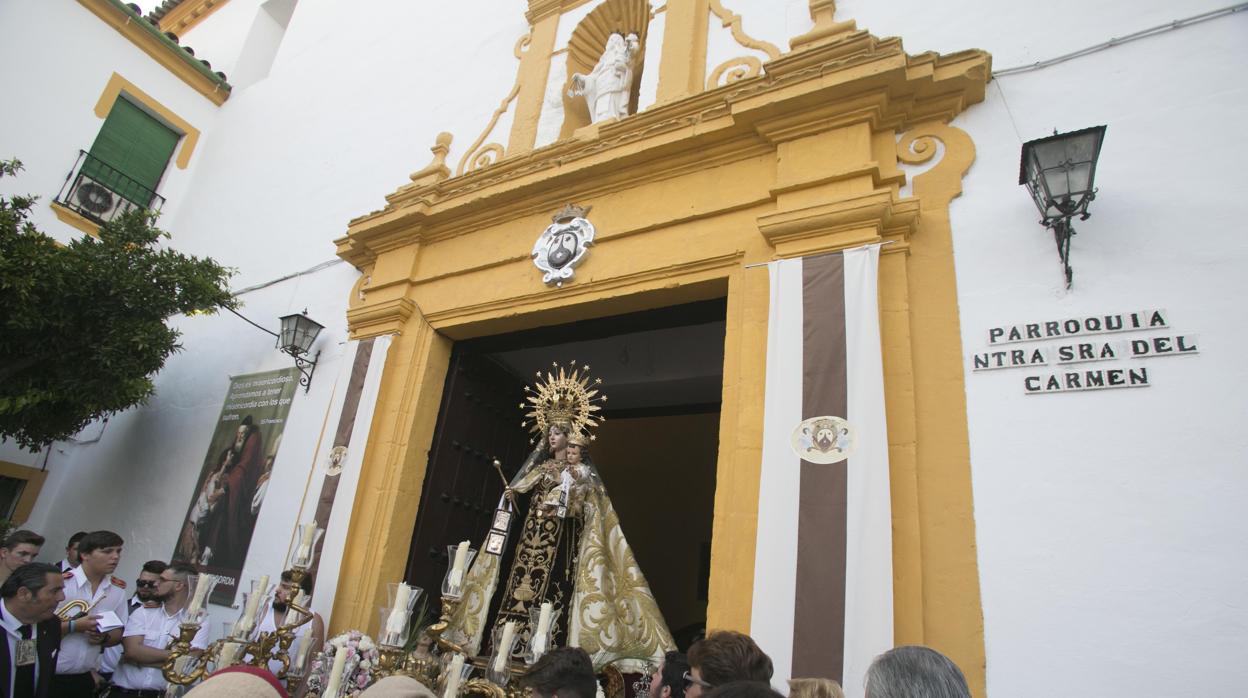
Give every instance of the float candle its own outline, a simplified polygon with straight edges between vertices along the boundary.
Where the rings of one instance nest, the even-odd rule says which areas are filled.
[[[463,577],[465,564],[470,541],[465,540],[460,543],[456,550],[450,578],[450,586],[452,590],[457,592],[461,586]]]
[[[316,532],[317,525],[315,521],[310,523],[301,525],[301,534],[300,543],[296,554],[296,558],[301,561],[306,561],[310,557],[314,537]]]
[[[465,658],[463,654],[455,654],[451,662],[448,672],[446,687],[443,698],[456,698],[462,677]]]
[[[197,616],[199,611],[203,606],[208,587],[209,579],[209,575],[205,572],[201,572],[197,577],[196,584],[191,602],[187,610],[187,617],[193,619]]]
[[[400,582],[397,588],[394,605],[386,622],[385,632],[387,644],[400,645],[402,640],[398,636],[402,633],[406,618],[406,612],[412,589],[404,582]]]
[[[498,650],[498,654],[493,669],[495,673],[500,673],[504,672],[515,634],[516,626],[515,621],[507,621],[504,626]]]
[[[344,671],[347,654],[345,648],[336,648],[333,665],[323,695],[326,698],[335,698],[338,694]]]
[[[551,617],[553,610],[552,602],[545,602],[541,605],[538,625],[534,636],[533,647],[534,654],[542,654],[547,650],[546,641],[549,633]]]

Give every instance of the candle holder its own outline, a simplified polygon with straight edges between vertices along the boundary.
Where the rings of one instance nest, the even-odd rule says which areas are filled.
[[[450,596],[458,598],[462,595],[463,587],[468,572],[477,553],[475,548],[467,547],[462,568],[457,571],[453,563],[448,569],[442,585],[442,593],[444,597]],[[454,561],[458,554],[459,545],[451,543],[448,547],[448,559]]]
[[[325,532],[324,528],[318,527],[317,523],[315,521],[306,524],[302,524],[297,527],[296,545],[289,558],[288,568],[295,570],[302,570],[306,573],[313,565],[315,561],[317,546]],[[295,580],[297,589],[301,580]]]
[[[202,610],[195,618],[182,622],[179,626],[178,634],[174,641],[168,648],[170,653],[162,667],[162,673],[167,682],[173,685],[185,686],[200,680],[207,672],[209,653],[205,653],[197,663],[190,654],[192,641],[201,628],[203,620]]]
[[[529,608],[530,621],[529,626],[531,632],[526,652],[524,656],[526,665],[530,666],[538,660],[548,651],[552,648],[553,632],[557,625],[558,618],[562,612],[561,608],[552,606],[550,614],[544,631],[542,631],[541,614],[541,605]]]
[[[445,654],[443,658],[445,665],[437,691],[445,698],[455,698],[464,686],[474,668],[473,664],[465,653],[459,652]],[[459,668],[459,675],[455,676],[457,664]]]
[[[311,610],[292,601],[288,604],[287,621],[273,631],[255,633],[253,638],[245,644],[244,653],[248,664],[261,668],[270,669],[270,662],[276,661],[281,665],[274,674],[280,680],[287,678],[291,667],[290,647],[294,644],[297,629],[311,622],[314,616]]]
[[[248,643],[237,639],[229,638],[223,638],[220,643],[214,658],[214,671],[218,671],[222,669],[242,663]]]
[[[450,597],[443,595],[442,600],[442,615],[437,623],[430,626],[427,631],[430,636],[441,650],[445,653],[457,653],[467,655],[467,651],[459,645],[443,637],[461,601],[460,597]]]
[[[513,623],[505,623],[502,627],[495,627],[492,637],[493,652],[489,659],[486,670],[486,678],[491,682],[501,687],[506,687],[510,680],[512,672],[511,665],[511,655],[516,643],[520,638],[519,628]],[[511,633],[507,632],[510,626]]]
[[[389,585],[390,605],[379,609],[380,617],[380,630],[378,642],[379,647],[405,647],[408,641],[411,629],[411,616],[419,598],[423,593],[423,589],[416,587],[408,587],[404,584],[394,583]]]
[[[266,576],[260,579],[252,580],[251,591],[243,593],[244,602],[243,609],[228,635],[232,639],[246,642],[251,640],[256,627],[259,613],[274,585],[270,584]]]

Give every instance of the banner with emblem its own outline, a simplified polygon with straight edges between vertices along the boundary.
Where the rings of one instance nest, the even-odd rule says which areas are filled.
[[[893,646],[892,554],[888,443],[885,415],[877,285],[879,244],[840,252],[770,263],[770,296],[763,438],[751,635],[774,658],[776,686],[791,677],[823,677],[839,681],[849,697],[862,696],[865,672],[874,656]]]
[[[219,578],[210,602],[225,605],[232,605],[258,515],[268,487],[269,478],[299,379],[298,368],[291,368],[232,377],[227,395],[215,427],[172,558],[193,562],[199,569]]]

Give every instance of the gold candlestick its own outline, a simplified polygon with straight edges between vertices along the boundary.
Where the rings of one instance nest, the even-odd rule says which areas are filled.
[[[176,666],[178,659],[184,656],[188,656],[192,649],[191,643],[200,628],[200,623],[182,623],[179,627],[179,636],[170,648],[170,654],[162,666],[162,673],[166,681],[173,684],[185,686],[200,680],[206,672],[208,653],[206,653],[196,669],[188,673],[178,671]]]

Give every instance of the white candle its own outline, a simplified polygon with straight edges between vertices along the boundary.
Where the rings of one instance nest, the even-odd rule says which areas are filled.
[[[197,575],[196,584],[191,602],[187,610],[187,618],[193,620],[195,619],[203,605],[208,588],[210,578],[207,573],[201,573]]]
[[[247,599],[247,605],[242,610],[242,617],[238,618],[238,622],[235,627],[242,634],[250,633],[252,628],[256,628],[256,614],[260,612],[260,600],[265,597],[268,586],[268,574],[262,574],[260,581]]]
[[[385,631],[389,645],[398,645],[401,641],[401,637],[407,618],[407,608],[411,593],[411,588],[404,582],[400,582],[397,588],[394,605],[387,619]]]
[[[345,648],[336,648],[333,665],[324,691],[322,695],[328,698],[336,698],[342,679],[344,671],[347,654]]]
[[[452,592],[458,592],[462,584],[464,569],[469,546],[469,541],[465,540],[460,543],[456,550],[449,581],[449,585]]]
[[[537,629],[533,635],[532,648],[535,655],[543,654],[547,650],[546,642],[550,627],[553,605],[549,602],[545,602],[541,605]]]
[[[290,603],[287,610],[287,614],[283,626],[295,626],[302,618],[302,614],[295,610],[294,607],[304,607],[307,597],[303,591],[299,590],[294,598]]]
[[[318,524],[314,521],[308,524],[304,524],[300,526],[301,532],[300,543],[295,558],[301,562],[308,560],[311,554],[313,542]]]
[[[218,656],[217,663],[218,668],[224,668],[234,664],[238,653],[241,647],[241,643],[227,641],[223,645]]]
[[[308,655],[310,654],[312,643],[311,641],[313,633],[309,631],[304,633],[300,638],[296,650],[294,666],[293,668],[296,673],[301,675],[306,667]]]
[[[504,626],[499,646],[497,649],[498,654],[493,669],[495,673],[501,673],[505,671],[506,663],[510,654],[511,646],[515,635],[516,625],[514,621],[507,621]]]
[[[460,654],[455,654],[450,664],[446,686],[444,694],[444,698],[456,698],[458,694],[459,685],[461,681],[465,659],[464,655]]]

